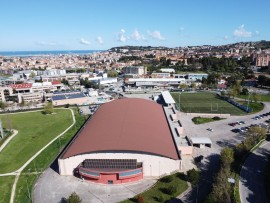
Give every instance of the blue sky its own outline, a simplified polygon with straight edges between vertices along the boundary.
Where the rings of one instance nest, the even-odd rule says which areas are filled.
[[[25,1],[19,0],[6,0],[1,2],[1,6],[0,19],[1,23],[0,30],[0,51],[41,50],[104,50],[115,46],[130,45],[163,46],[174,47],[192,45],[202,45],[206,44],[215,45],[233,43],[241,41],[249,41],[270,40],[270,14],[269,10],[270,4],[270,0],[189,0],[77,0],[29,0]]]

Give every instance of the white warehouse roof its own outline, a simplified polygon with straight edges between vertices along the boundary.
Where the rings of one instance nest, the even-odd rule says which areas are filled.
[[[172,72],[174,73],[176,71],[172,68],[163,68],[159,70],[161,70],[161,72],[173,73]]]
[[[161,93],[164,100],[166,104],[175,104],[175,102],[170,93],[168,92],[170,91],[164,91]]]
[[[189,138],[192,144],[212,144],[212,140],[211,142],[210,138],[206,137],[191,137]]]

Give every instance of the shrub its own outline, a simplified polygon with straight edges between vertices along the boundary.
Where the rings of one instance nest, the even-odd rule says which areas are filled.
[[[172,177],[170,176],[166,176],[160,179],[161,182],[168,183],[172,181]]]
[[[66,104],[65,107],[65,108],[69,108],[70,104]]]
[[[82,201],[80,197],[74,192],[69,196],[68,200],[67,198],[67,203],[81,203]]]
[[[188,171],[187,172],[187,179],[193,186],[197,184],[199,180],[200,176],[200,172],[195,170],[194,168]]]
[[[220,120],[221,118],[217,116],[216,116],[211,119],[215,120]]]
[[[160,202],[164,202],[164,198],[162,194],[159,194],[155,197],[156,201]]]
[[[139,203],[143,203],[144,201],[144,199],[142,195],[139,195],[137,199],[137,202]]]
[[[171,185],[171,186],[168,187],[168,194],[171,195],[175,193],[176,193],[177,189],[176,186]]]
[[[176,186],[170,185],[172,186],[170,186],[166,188],[162,188],[161,190],[164,194],[171,195],[175,193],[177,191]]]
[[[177,173],[177,177],[182,180],[187,181],[187,177],[186,174],[182,173]]]
[[[52,102],[48,102],[44,107],[43,114],[52,114],[54,111]]]

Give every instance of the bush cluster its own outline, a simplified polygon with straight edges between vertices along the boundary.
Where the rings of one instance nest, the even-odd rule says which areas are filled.
[[[161,177],[160,181],[165,183],[169,183],[173,180],[171,176],[166,176],[162,178]]]

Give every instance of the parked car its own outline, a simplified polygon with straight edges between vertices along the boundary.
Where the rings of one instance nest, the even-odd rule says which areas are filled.
[[[238,122],[241,124],[245,124],[247,122],[243,121]]]
[[[211,128],[207,128],[207,130],[213,132],[213,129]]]

